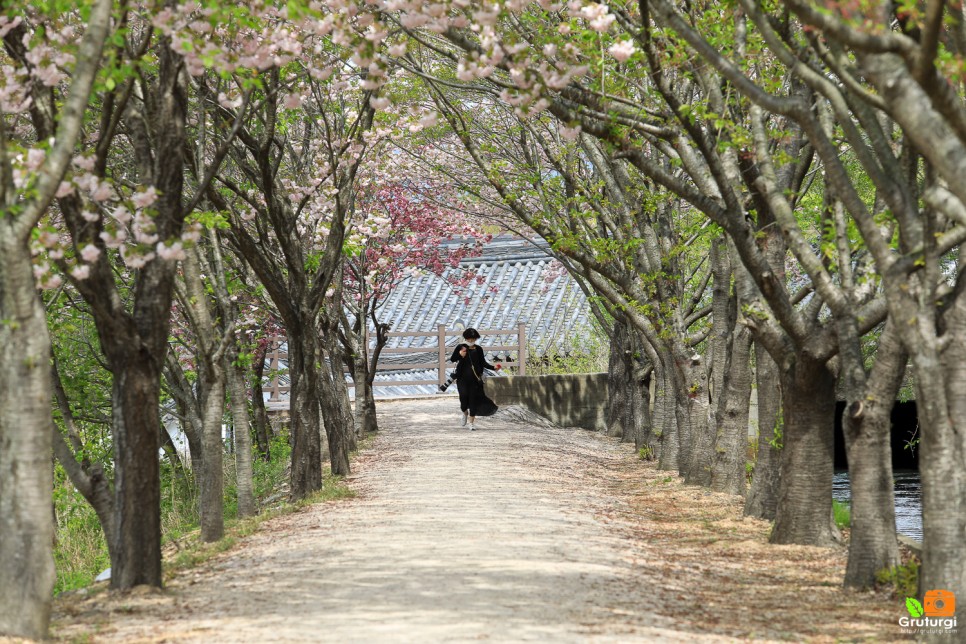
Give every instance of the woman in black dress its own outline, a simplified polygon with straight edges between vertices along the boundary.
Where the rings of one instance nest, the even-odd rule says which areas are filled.
[[[455,372],[461,407],[463,414],[462,425],[466,425],[468,419],[471,430],[475,430],[475,416],[490,416],[498,410],[497,405],[485,395],[483,380],[483,369],[500,370],[501,364],[491,365],[486,361],[483,349],[476,343],[480,337],[480,333],[473,328],[466,328],[462,334],[465,342],[457,345],[449,361],[457,363]]]

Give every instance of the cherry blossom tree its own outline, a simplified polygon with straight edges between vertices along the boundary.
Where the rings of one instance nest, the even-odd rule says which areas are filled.
[[[289,354],[291,431],[293,440],[292,495],[298,499],[321,487],[320,403],[325,416],[332,474],[349,472],[348,452],[352,431],[338,422],[348,401],[344,380],[335,381],[329,369],[318,369],[322,356],[316,325],[327,293],[342,261],[346,227],[354,206],[356,174],[381,136],[372,126],[376,107],[384,104],[368,87],[378,87],[379,68],[366,35],[372,32],[363,17],[351,18],[341,14],[311,11],[302,18],[302,31],[279,15],[279,33],[306,33],[304,41],[289,37],[289,62],[297,51],[303,54],[295,63],[271,70],[258,94],[258,109],[241,130],[228,162],[218,172],[219,188],[210,190],[207,198],[230,217],[232,243],[265,286],[285,326]],[[220,117],[226,125],[238,118],[237,107],[243,88],[237,87],[222,91]],[[359,51],[336,43],[360,42]],[[363,62],[370,63],[365,74],[358,72]]]
[[[348,368],[353,375],[356,391],[356,432],[361,437],[377,429],[372,387],[379,355],[388,340],[389,325],[379,321],[379,309],[396,288],[407,279],[428,272],[448,282],[458,296],[460,290],[477,276],[472,269],[460,270],[460,261],[480,251],[480,245],[491,237],[482,233],[464,213],[438,205],[444,198],[431,186],[414,179],[410,184],[399,183],[380,188],[373,194],[359,200],[354,216],[360,220],[347,240],[350,255],[345,268],[346,308],[353,316],[343,322]],[[375,346],[369,352],[370,334],[374,334]]]
[[[0,108],[0,328],[0,550],[0,634],[42,639],[47,635],[54,578],[53,555],[51,441],[53,423],[51,418],[50,345],[43,307],[37,293],[29,243],[34,230],[58,192],[80,134],[104,45],[110,33],[112,2],[104,0],[89,5],[88,24],[83,31],[70,26],[76,16],[52,11],[48,15],[22,7],[5,7],[0,17],[5,53]],[[21,118],[25,111],[31,115],[33,133]],[[50,40],[44,34],[56,34]]]

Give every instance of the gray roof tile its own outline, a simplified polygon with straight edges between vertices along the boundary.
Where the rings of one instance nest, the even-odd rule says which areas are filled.
[[[484,336],[481,345],[515,344],[517,324],[526,323],[528,354],[536,357],[550,350],[565,351],[570,334],[584,334],[591,315],[586,297],[572,278],[565,274],[548,283],[545,278],[555,264],[546,244],[502,236],[485,245],[482,256],[464,259],[460,268],[475,267],[485,279],[483,284],[472,284],[458,296],[448,282],[432,274],[419,275],[404,280],[391,294],[377,312],[379,320],[389,324],[391,331],[435,331],[440,323],[453,330],[470,326],[480,329],[513,329],[513,335]],[[436,337],[402,338],[392,337],[387,345],[394,348],[427,347],[426,353],[410,354],[384,354],[383,364],[436,361]],[[377,373],[377,382],[385,382],[436,378],[436,369]],[[378,397],[436,393],[436,385],[420,386],[377,387],[374,394]],[[460,338],[448,337],[446,346],[455,346]]]

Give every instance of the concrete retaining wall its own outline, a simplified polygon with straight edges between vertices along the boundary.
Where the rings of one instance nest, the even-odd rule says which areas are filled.
[[[559,426],[583,428],[600,432],[606,428],[607,373],[591,374],[522,376],[493,377],[486,380],[486,389],[488,396],[501,406],[519,405],[547,418]]]

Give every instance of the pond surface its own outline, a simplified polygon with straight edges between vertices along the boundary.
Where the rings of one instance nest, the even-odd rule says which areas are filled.
[[[920,478],[918,471],[900,471],[894,471],[897,532],[921,542],[922,537],[921,495]],[[848,473],[843,471],[834,473],[833,480],[833,498],[840,501],[850,501],[850,490]]]

